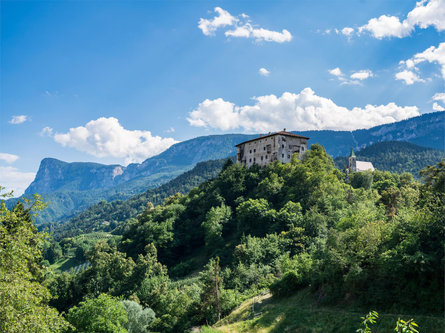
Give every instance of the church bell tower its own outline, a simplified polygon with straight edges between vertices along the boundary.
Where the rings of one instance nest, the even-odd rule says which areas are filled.
[[[353,150],[353,148],[351,148],[351,152],[349,157],[348,160],[348,168],[349,172],[354,171],[355,173],[356,169],[356,156]]]

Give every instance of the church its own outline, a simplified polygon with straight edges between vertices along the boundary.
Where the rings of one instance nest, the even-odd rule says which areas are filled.
[[[363,161],[357,161],[356,156],[352,148],[351,147],[351,152],[349,157],[348,160],[348,164],[347,168],[348,172],[355,172],[370,171],[374,171],[375,169],[372,163],[371,162]]]

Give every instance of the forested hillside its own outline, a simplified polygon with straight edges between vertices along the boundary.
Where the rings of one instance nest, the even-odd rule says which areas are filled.
[[[358,160],[373,162],[374,167],[380,170],[400,173],[409,172],[416,177],[419,177],[419,171],[427,166],[436,164],[445,158],[445,151],[423,147],[411,143],[400,141],[390,141],[377,143],[363,149],[355,152]],[[342,170],[347,166],[348,160],[348,156],[344,157],[338,157],[334,159],[337,167]]]
[[[184,194],[202,182],[215,176],[221,169],[223,160],[198,163],[194,169],[157,188],[149,190],[126,200],[118,200],[109,202],[103,201],[90,207],[85,211],[75,216],[66,222],[59,225],[54,225],[54,237],[59,238],[65,236],[100,230],[113,230],[118,223],[134,217],[141,213],[147,203],[151,202],[155,205],[161,204],[163,199],[178,192]],[[415,177],[419,178],[419,171],[428,165],[433,165],[445,158],[445,151],[422,147],[406,142],[391,141],[374,144],[357,152],[358,159],[371,161],[378,170],[402,173],[409,172]],[[347,164],[347,157],[337,157],[334,162],[341,171]],[[41,227],[50,227],[45,224]]]
[[[53,237],[57,239],[89,232],[102,230],[107,231],[113,230],[119,222],[124,222],[130,218],[134,218],[144,210],[149,202],[155,205],[161,204],[164,199],[177,193],[186,194],[194,187],[198,186],[205,181],[216,177],[225,163],[226,159],[214,160],[199,163],[192,169],[163,185],[154,189],[150,189],[143,193],[132,197],[126,201],[118,200],[110,202],[103,201],[92,206],[83,212],[64,223],[55,225],[53,231]],[[49,225],[42,225],[41,228],[52,227]]]
[[[313,145],[300,162],[296,157],[288,164],[274,163],[265,168],[246,168],[238,164],[226,165],[218,176],[183,195],[173,195],[157,206],[150,205],[135,219],[119,225],[112,236],[88,237],[88,247],[72,248],[83,238],[65,238],[58,242],[52,241],[44,246],[43,260],[47,266],[50,259],[63,260],[72,254],[85,264],[68,273],[50,269],[44,283],[53,297],[49,304],[65,315],[48,319],[62,318],[81,332],[94,331],[93,327],[109,327],[104,332],[135,332],[132,328],[135,322],[152,331],[163,332],[183,332],[196,325],[213,324],[245,300],[269,289],[276,301],[304,292],[310,300],[312,312],[325,307],[335,308],[347,304],[364,314],[372,309],[382,313],[405,313],[430,332],[441,332],[443,328],[444,229],[445,161],[422,171],[423,184],[414,180],[410,174],[397,174],[379,171],[351,174],[349,184],[320,145]],[[30,218],[28,209],[19,207],[10,212],[3,207],[0,234],[12,242],[0,242],[2,255],[20,259],[21,252],[15,252],[16,226]],[[9,259],[0,261],[1,274],[0,289],[9,287],[8,283],[16,273],[7,263]],[[24,310],[23,303],[30,309],[38,302],[28,297],[26,288],[12,306],[18,315]],[[2,316],[0,323],[4,328],[19,325]],[[38,248],[34,248],[34,265],[42,265]],[[42,242],[37,240],[22,245],[33,248]],[[20,234],[33,226],[25,221]],[[33,276],[23,275],[23,284]],[[52,330],[61,333],[63,324],[59,323],[60,329]],[[131,313],[141,313],[137,320]],[[38,306],[47,306],[43,299]],[[357,329],[361,320],[357,319]]]

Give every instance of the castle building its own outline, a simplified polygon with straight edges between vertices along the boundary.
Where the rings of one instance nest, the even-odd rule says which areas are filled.
[[[285,128],[283,131],[273,133],[266,135],[262,135],[257,138],[243,142],[237,145],[237,162],[244,164],[248,167],[254,165],[265,166],[273,161],[278,160],[283,163],[287,163],[291,161],[292,155],[296,153],[300,155],[306,151],[309,138],[304,136],[299,135],[288,132],[287,133]]]
[[[357,161],[356,156],[352,148],[351,147],[351,152],[349,157],[348,159],[348,163],[347,170],[350,172],[372,171],[376,170],[371,162],[363,161]]]

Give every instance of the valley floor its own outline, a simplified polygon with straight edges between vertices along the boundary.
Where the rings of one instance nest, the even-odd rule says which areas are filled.
[[[360,326],[364,313],[352,308],[322,307],[316,306],[313,301],[308,301],[308,296],[304,291],[294,296],[279,300],[274,300],[270,294],[261,295],[246,301],[229,315],[214,325],[212,329],[203,329],[202,332],[220,332],[224,333],[241,332],[256,332],[260,333],[271,332],[297,332],[306,333],[355,332]],[[373,333],[393,332],[397,318],[408,320],[413,318],[419,326],[419,332],[440,333],[445,332],[445,321],[443,317],[383,313],[379,313],[379,318],[375,324],[371,326]],[[252,310],[252,302],[254,302],[254,314]]]

